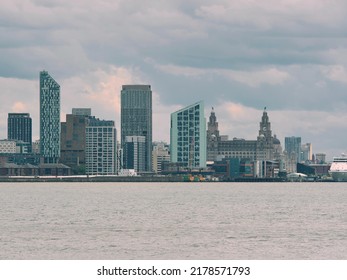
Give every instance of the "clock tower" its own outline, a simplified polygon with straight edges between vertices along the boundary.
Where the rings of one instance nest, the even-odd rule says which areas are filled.
[[[265,160],[272,160],[273,158],[273,153],[274,149],[273,142],[273,138],[271,128],[271,122],[270,124],[269,119],[265,106],[263,113],[262,118],[260,123],[259,134],[257,138],[258,145],[258,159]]]
[[[213,106],[212,108],[211,115],[210,115],[208,124],[207,135],[207,161],[215,161],[217,157],[218,153],[218,145],[220,141],[220,137],[218,128],[218,124],[216,116],[214,110]]]

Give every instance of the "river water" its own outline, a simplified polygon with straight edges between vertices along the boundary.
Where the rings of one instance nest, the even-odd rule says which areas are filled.
[[[0,183],[0,259],[174,259],[324,259],[347,259],[347,183],[342,183]]]

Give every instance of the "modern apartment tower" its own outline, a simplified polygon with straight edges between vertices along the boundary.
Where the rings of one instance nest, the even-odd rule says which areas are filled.
[[[41,71],[40,74],[40,151],[42,158],[43,156],[44,163],[57,163],[60,157],[60,85],[49,75],[47,71]]]
[[[170,144],[170,157],[172,163],[180,163],[189,168],[202,168],[206,167],[206,154],[207,150],[206,145],[206,120],[204,114],[204,103],[200,101],[171,114]]]
[[[150,172],[152,171],[152,162],[151,158],[152,148],[152,93],[150,85],[123,85],[121,92],[121,144],[123,149],[126,142],[126,136],[141,136],[145,137],[145,171]],[[127,165],[125,157],[124,159],[123,166]]]
[[[115,175],[117,170],[116,165],[117,160],[116,159],[117,148],[116,145],[116,131],[114,121],[100,120],[94,117],[88,119],[88,124],[86,128],[86,148],[85,146],[86,174],[89,175]]]
[[[22,141],[26,144],[28,148],[28,152],[30,152],[31,154],[32,148],[32,120],[29,113],[9,113],[8,116],[8,134],[7,139],[10,140]]]

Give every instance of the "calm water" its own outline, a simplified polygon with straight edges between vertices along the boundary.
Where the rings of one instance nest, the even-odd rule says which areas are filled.
[[[341,183],[161,183],[0,183],[0,259],[347,259],[347,184]]]

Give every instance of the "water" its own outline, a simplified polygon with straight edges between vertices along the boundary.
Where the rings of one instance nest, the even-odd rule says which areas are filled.
[[[347,259],[347,184],[342,183],[137,183],[0,183],[0,259]]]

